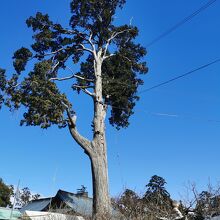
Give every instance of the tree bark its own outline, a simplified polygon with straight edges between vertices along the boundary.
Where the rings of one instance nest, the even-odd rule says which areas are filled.
[[[111,205],[109,193],[108,176],[107,153],[107,149],[105,133],[105,120],[107,109],[107,105],[105,105],[103,101],[102,86],[102,64],[103,60],[102,53],[102,49],[100,49],[95,57],[94,62],[95,84],[93,102],[94,100],[94,115],[93,122],[94,126],[93,135],[93,139],[91,142],[79,134],[76,128],[75,121],[71,117],[70,113],[67,112],[71,123],[69,126],[71,135],[80,146],[84,149],[85,153],[89,156],[91,163],[92,176],[93,188],[93,220],[102,220],[109,219],[112,210]]]
[[[93,184],[93,219],[97,220],[101,220],[107,218],[111,213],[111,207],[109,194],[108,177],[107,153],[107,149],[105,133],[105,121],[107,106],[104,104],[102,90],[102,59],[101,55],[103,50],[99,50],[96,60],[94,62],[94,70],[96,79],[95,82],[95,87],[94,94],[95,92],[94,105],[94,117],[93,121],[94,125],[94,132],[92,144],[93,152],[90,157],[91,161],[92,174]]]
[[[94,132],[94,138],[92,142],[90,142],[86,139],[79,135],[75,127],[76,126],[70,126],[70,132],[73,137],[77,142],[84,150],[89,157],[91,162],[92,177],[93,191],[93,220],[102,220],[109,219],[109,216],[111,216],[111,210],[112,212],[109,194],[108,174],[107,155],[107,149],[105,135],[105,129],[100,129],[100,132]],[[97,122],[102,121],[99,116]],[[104,114],[101,118],[103,119]]]
[[[93,219],[96,220],[103,220],[109,218],[107,217],[111,215],[111,208],[109,196],[108,179],[107,157],[106,153],[101,151],[99,146],[95,147],[98,149],[96,154],[95,154],[90,158],[91,160],[92,177],[93,183]]]

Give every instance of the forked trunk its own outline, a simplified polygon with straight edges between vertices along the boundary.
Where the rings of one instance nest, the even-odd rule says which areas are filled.
[[[93,96],[94,104],[94,118],[93,122],[94,126],[93,135],[93,139],[91,142],[79,134],[76,128],[75,119],[72,119],[69,112],[68,113],[71,122],[69,125],[70,132],[73,137],[80,146],[84,149],[86,154],[90,157],[92,173],[93,187],[93,220],[103,220],[108,219],[111,214],[111,206],[109,194],[108,177],[107,154],[107,150],[105,134],[105,120],[107,108],[103,100],[102,87],[102,73],[101,69],[102,63],[102,57],[101,59],[102,50],[100,50],[94,63],[95,81],[94,98]]]

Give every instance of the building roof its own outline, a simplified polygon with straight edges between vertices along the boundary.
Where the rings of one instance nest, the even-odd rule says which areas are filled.
[[[2,220],[6,220],[10,219],[11,213],[12,210],[8,208],[4,208],[0,207],[0,219]],[[17,210],[13,210],[12,215],[12,216],[11,220],[17,220],[21,215],[21,213]]]
[[[59,190],[56,195],[55,197],[60,199],[62,201],[69,207],[77,213],[82,215],[85,216],[91,216],[93,211],[93,199],[88,197],[82,196],[79,195],[81,194],[76,194],[68,192],[61,190]],[[117,217],[122,215],[121,214],[117,209],[112,208],[112,211],[113,217],[116,217],[115,219],[119,219]]]
[[[60,189],[57,193],[56,197],[59,197],[63,202],[77,213],[79,213],[85,215],[92,215],[93,203],[92,198],[82,196],[78,196],[77,194],[72,193],[61,190]]]
[[[20,210],[22,214],[26,211],[46,211],[50,210],[50,205],[52,210],[55,206],[57,208],[56,210],[58,211],[60,207],[61,211],[65,210],[63,209],[68,209],[65,211],[72,211],[77,214],[84,216],[90,216],[92,215],[93,207],[93,200],[87,196],[83,196],[82,194],[76,194],[61,190],[59,190],[55,196],[50,198],[39,199],[35,200],[32,201]],[[117,216],[121,213],[119,211],[113,208],[112,209],[113,216]],[[62,208],[64,203],[66,208]],[[58,205],[62,204],[62,206]]]
[[[48,208],[53,197],[49,197],[51,198],[45,198],[34,200],[33,200],[25,206],[20,209],[20,212],[23,213],[27,210],[32,211],[43,211],[47,209],[47,206]]]
[[[50,202],[52,205],[55,201],[56,204],[56,202],[64,204],[68,207],[75,212],[80,214],[81,215],[92,215],[92,208],[93,204],[92,202],[92,198],[87,197],[83,196],[80,196],[77,194],[72,193],[61,190],[59,190],[56,195],[55,197],[41,199],[33,200],[21,209],[21,213],[23,213],[26,211],[45,211],[49,210]]]

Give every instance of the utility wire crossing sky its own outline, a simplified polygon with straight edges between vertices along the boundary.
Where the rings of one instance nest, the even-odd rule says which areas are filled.
[[[156,43],[174,31],[184,24],[192,19],[200,13],[205,10],[217,1],[218,0],[211,0],[209,1],[197,10],[193,12],[193,13],[186,17],[184,19],[177,23],[173,26],[154,39],[149,43],[147,44],[147,48],[148,48]]]
[[[204,190],[209,177],[213,180],[220,179],[218,171],[220,167],[219,160],[220,151],[219,128],[219,114],[220,110],[219,95],[219,66],[220,34],[219,1],[183,0],[160,0],[150,1],[142,0],[136,1],[128,0],[125,9],[117,15],[117,21],[124,23],[134,16],[133,23],[140,28],[140,43],[149,48],[146,58],[150,71],[144,78],[146,87],[138,94],[144,94],[135,108],[135,113],[131,120],[131,125],[125,130],[117,131],[107,125],[107,137],[109,149],[109,169],[111,195],[118,195],[125,187],[144,192],[144,187],[152,175],[160,175],[166,179],[168,190],[174,198],[179,198],[179,193],[183,192],[184,184],[190,180],[197,182],[199,189]],[[88,191],[92,192],[90,169],[90,163],[78,146],[74,143],[65,129],[60,130],[54,127],[44,132],[36,127],[18,127],[23,112],[11,113],[4,109],[0,112],[1,128],[1,155],[0,169],[1,177],[9,184],[16,184],[19,178],[23,186],[27,186],[32,190],[44,195],[53,195],[59,188],[72,192],[83,184],[88,187]],[[55,5],[53,0],[41,1],[29,1],[28,5],[25,0],[18,1],[2,1],[1,7],[0,24],[2,28],[0,51],[1,55],[0,66],[6,69],[12,66],[11,58],[14,51],[22,46],[27,47],[32,41],[32,32],[26,28],[24,20],[40,11],[49,14],[52,20],[58,20],[64,23],[68,22],[69,0],[57,0]],[[90,124],[87,126],[91,119],[88,102],[82,96],[74,105],[80,104],[76,112],[80,113],[78,119],[79,129],[83,134],[90,135]],[[51,181],[54,170],[58,168],[55,183]],[[184,73],[175,77],[172,73]],[[190,75],[187,80],[178,80]],[[199,71],[200,75],[191,74]],[[181,117],[185,120],[175,120]],[[193,67],[197,68],[187,71]],[[7,69],[8,73],[13,72]]]

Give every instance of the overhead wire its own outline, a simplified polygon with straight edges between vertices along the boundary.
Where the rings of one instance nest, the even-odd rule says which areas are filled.
[[[198,67],[180,75],[176,76],[172,78],[162,82],[154,85],[148,88],[142,90],[136,93],[139,94],[145,93],[147,92],[157,88],[165,85],[177,80],[185,77],[191,74],[208,67],[217,63],[220,62],[220,58],[218,58],[210,62]],[[124,83],[120,83],[116,82],[116,84],[125,85],[123,86],[128,86],[128,84]]]
[[[159,41],[163,38],[165,37],[177,29],[184,24],[189,21],[197,15],[209,7],[217,1],[218,0],[210,0],[205,4],[203,5],[198,9],[188,16],[183,19],[167,30],[165,31],[161,34],[155,38],[146,45],[147,48],[151,46]]]
[[[187,76],[198,71],[208,67],[219,62],[220,62],[220,58],[217,59],[212,61],[208,63],[196,68],[189,71],[183,74],[177,76],[165,81],[148,88],[143,90],[137,93],[140,94],[141,94],[157,88],[170,83],[174,81]]]
[[[146,114],[147,115],[155,116],[160,117],[166,117],[184,119],[184,118],[188,119],[197,120],[210,123],[220,123],[220,119],[205,118],[202,116],[198,117],[200,116],[195,116],[179,114],[174,113],[160,112],[153,112],[145,110],[141,110],[139,109],[138,111]],[[112,107],[116,109],[123,110],[127,110],[127,108],[121,108],[113,105],[109,105]]]
[[[182,78],[187,76],[198,71],[208,67],[217,63],[220,62],[220,58],[219,58],[210,62],[198,67],[187,72],[160,83],[148,88],[141,91],[136,94],[141,94],[152,90],[165,85]],[[143,110],[143,112],[144,112],[151,115],[158,116],[174,117],[179,118],[177,117],[184,117],[176,114],[172,114],[157,112],[148,112]],[[128,110],[128,108],[126,108],[118,107],[113,104],[107,104],[113,108],[121,110]],[[220,122],[220,120],[212,119],[204,119],[203,121],[209,122],[213,122],[218,123]],[[185,117],[194,119],[198,119],[198,118],[186,116],[183,116]],[[128,84],[123,84],[126,85]]]
[[[220,120],[216,119],[209,119],[202,117],[197,116],[185,115],[170,113],[153,112],[146,112],[146,111],[144,112],[153,116],[166,117],[179,118],[183,118],[183,119],[185,118],[195,120],[206,122],[216,123],[220,123]]]
[[[220,58],[218,58],[210,62],[198,67],[187,72],[172,78],[163,82],[157,84],[153,86],[142,90],[138,92],[137,93],[137,94],[141,94],[157,88],[170,83],[177,80],[181,78],[183,78],[191,74],[208,67],[217,63],[220,62]],[[115,83],[113,84],[118,84],[124,86],[130,86],[126,83],[116,82],[112,82],[112,84]]]
[[[160,40],[164,37],[165,37],[172,32],[193,18],[200,13],[205,10],[216,2],[218,1],[216,0],[210,0],[205,4],[203,5],[198,9],[188,16],[183,19],[154,39],[148,44],[147,43],[147,47],[148,47],[154,44]],[[162,86],[170,83],[179,79],[187,76],[200,70],[208,67],[218,62],[220,62],[220,58],[217,59],[199,67],[189,71],[183,74],[177,76],[165,81],[155,85],[149,88],[142,90],[139,92],[137,92],[137,94],[141,94],[152,90]],[[152,112],[149,114],[160,116],[174,117],[178,117],[180,116],[175,114],[159,113],[152,113]],[[128,108],[122,108],[118,107],[113,105],[115,104],[107,104],[115,109],[128,110]],[[118,84],[128,86],[128,84],[124,83],[117,82],[116,84]],[[219,120],[208,120],[206,121],[216,122],[220,122]]]
[[[147,43],[147,47],[149,47],[151,46],[174,31],[197,15],[217,1],[218,0],[210,0],[204,5],[190,15],[186,17],[182,20],[154,39],[148,44]],[[220,59],[216,59],[216,60],[201,66],[195,69],[189,71],[185,73],[165,81],[161,83],[155,85],[147,89],[141,90],[143,91],[138,92],[138,94],[144,93],[157,88],[161,86],[165,85],[179,79],[187,76],[191,74],[214,64],[220,61]],[[143,110],[141,111],[145,113],[145,114],[149,114],[154,116],[165,117],[170,117],[177,118],[181,117],[180,115],[176,114],[172,114],[157,112],[150,112]],[[112,105],[109,105],[112,107],[116,109],[125,110],[127,110],[127,108],[120,108],[116,106]],[[220,121],[220,120],[215,120],[205,119],[205,121],[210,122],[215,122],[219,123]],[[119,155],[119,153],[117,153],[117,156],[119,168],[121,170],[120,160]],[[117,84],[128,86],[126,83],[119,83]],[[184,116],[192,119],[196,119],[195,118],[195,117]],[[123,183],[123,178],[121,173],[120,172],[122,181]],[[196,118],[197,119],[199,119],[200,118]]]

